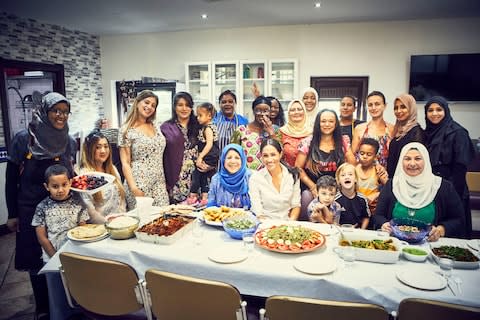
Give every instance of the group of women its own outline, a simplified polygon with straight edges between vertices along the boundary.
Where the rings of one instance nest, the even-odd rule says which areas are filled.
[[[447,101],[440,97],[432,97],[425,105],[426,129],[422,129],[417,121],[416,99],[405,93],[394,99],[395,126],[386,122],[383,116],[387,103],[382,92],[374,91],[367,96],[367,107],[371,120],[363,123],[353,118],[356,102],[354,97],[347,96],[341,99],[340,120],[333,109],[318,110],[318,95],[315,89],[307,88],[301,98],[290,101],[286,110],[287,122],[282,122],[274,105],[281,106],[278,100],[261,96],[256,98],[252,106],[255,117],[251,122],[235,112],[236,95],[228,89],[219,96],[219,110],[213,121],[217,128],[221,154],[216,174],[212,177],[207,204],[249,208],[258,215],[272,218],[297,220],[301,215],[303,206],[316,196],[316,180],[323,175],[335,176],[336,169],[344,162],[354,163],[362,138],[372,137],[379,142],[378,162],[386,167],[390,179],[381,192],[373,222],[374,227],[390,230],[388,222],[392,217],[412,216],[433,225],[429,240],[435,240],[443,236],[470,237],[471,222],[465,174],[475,152],[467,131],[452,119]],[[154,123],[158,98],[153,92],[143,91],[138,95],[124,124],[120,127],[118,142],[124,180],[122,185],[118,171],[112,163],[111,142],[98,130],[87,136],[83,145],[82,160],[77,169],[73,165],[77,146],[68,133],[68,117],[70,113],[70,104],[66,98],[55,92],[44,96],[42,107],[35,111],[28,129],[17,134],[10,145],[6,177],[6,195],[9,214],[8,226],[17,232],[16,269],[30,270],[37,306],[41,312],[48,308],[43,300],[44,279],[36,274],[42,265],[40,248],[31,222],[36,206],[48,194],[43,187],[43,173],[48,166],[59,162],[67,167],[72,175],[92,170],[112,174],[117,178],[114,184],[96,195],[83,197],[93,221],[102,222],[108,214],[126,211],[135,207],[135,197],[146,196],[154,198],[154,205],[159,206],[185,201],[190,191],[191,177],[196,165],[199,170],[209,171],[213,168],[205,163],[195,164],[198,155],[197,140],[200,127],[193,111],[194,103],[190,93],[180,92],[175,95],[172,106],[172,118],[157,127]]]

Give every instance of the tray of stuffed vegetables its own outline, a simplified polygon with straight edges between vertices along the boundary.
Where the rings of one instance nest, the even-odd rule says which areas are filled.
[[[395,263],[398,261],[402,246],[402,244],[396,237],[379,236],[374,233],[356,232],[349,233],[345,232],[344,236],[339,241],[339,246],[353,246],[355,249],[355,256],[357,260],[381,263]]]

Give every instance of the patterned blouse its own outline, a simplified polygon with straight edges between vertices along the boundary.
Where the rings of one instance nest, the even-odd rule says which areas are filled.
[[[241,125],[234,133],[232,137],[232,142],[241,145],[244,149],[247,160],[247,168],[254,170],[259,170],[264,167],[261,158],[261,153],[260,146],[263,140],[268,138],[271,136],[265,131],[258,133],[249,129],[248,130],[248,125]],[[278,134],[278,126],[273,125],[275,138]]]
[[[38,226],[44,226],[47,230],[47,236],[53,247],[57,250],[67,241],[67,233],[69,229],[77,226],[79,222],[84,222],[88,220],[89,216],[86,209],[82,205],[81,201],[77,193],[73,193],[68,199],[61,201],[54,200],[49,197],[46,198],[39,203],[36,209],[31,225],[35,227]],[[50,258],[44,249],[42,249],[44,262],[48,262]]]

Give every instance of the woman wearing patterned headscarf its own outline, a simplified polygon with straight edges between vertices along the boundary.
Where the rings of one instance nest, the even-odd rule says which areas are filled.
[[[312,134],[312,128],[307,125],[307,120],[306,116],[307,112],[304,103],[298,99],[294,99],[289,104],[287,109],[288,119],[288,123],[279,128],[281,140],[283,148],[283,157],[285,161],[289,166],[294,167],[298,152],[298,147],[301,141]]]
[[[61,164],[69,170],[70,178],[73,174],[72,160],[77,148],[75,142],[68,134],[68,119],[70,112],[70,103],[64,96],[58,93],[52,92],[43,97],[41,107],[33,112],[32,119],[27,129],[17,133],[10,144],[7,166],[5,192],[9,218],[7,224],[11,230],[17,231],[16,238],[15,268],[19,270],[28,270],[29,272],[36,303],[37,316],[48,314],[48,298],[45,275],[36,275],[43,265],[41,247],[36,236],[35,229],[31,224],[36,207],[39,202],[48,196],[48,191],[43,187],[45,169],[54,164]]]
[[[417,111],[416,102],[413,96],[409,94],[401,94],[394,99],[394,113],[397,119],[392,134],[393,137],[389,146],[389,152],[387,160],[387,172],[389,177],[393,177],[398,162],[401,149],[410,142],[418,142],[423,143],[424,137],[423,130],[417,121]]]
[[[432,165],[433,173],[452,182],[458,195],[460,196],[464,208],[466,223],[466,228],[465,233],[467,238],[470,237],[472,228],[471,215],[469,200],[469,193],[466,181],[466,177],[467,167],[474,157],[475,153],[473,144],[466,129],[456,122],[451,117],[448,103],[445,98],[439,96],[435,96],[428,100],[425,106],[426,129],[425,130],[425,143],[429,152]]]
[[[237,207],[241,208],[246,207],[250,208],[251,204],[248,192],[248,181],[251,174],[250,170],[246,167],[246,157],[243,148],[236,144],[228,144],[222,151],[220,158],[219,172],[215,174],[212,178],[209,191],[207,207],[214,206],[219,206]]]

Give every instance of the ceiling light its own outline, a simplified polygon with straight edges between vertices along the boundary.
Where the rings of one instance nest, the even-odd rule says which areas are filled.
[[[202,14],[201,17],[203,19],[208,19],[208,15],[206,14]]]
[[[321,7],[321,3],[320,2],[316,2],[314,5],[315,8],[320,8]]]

